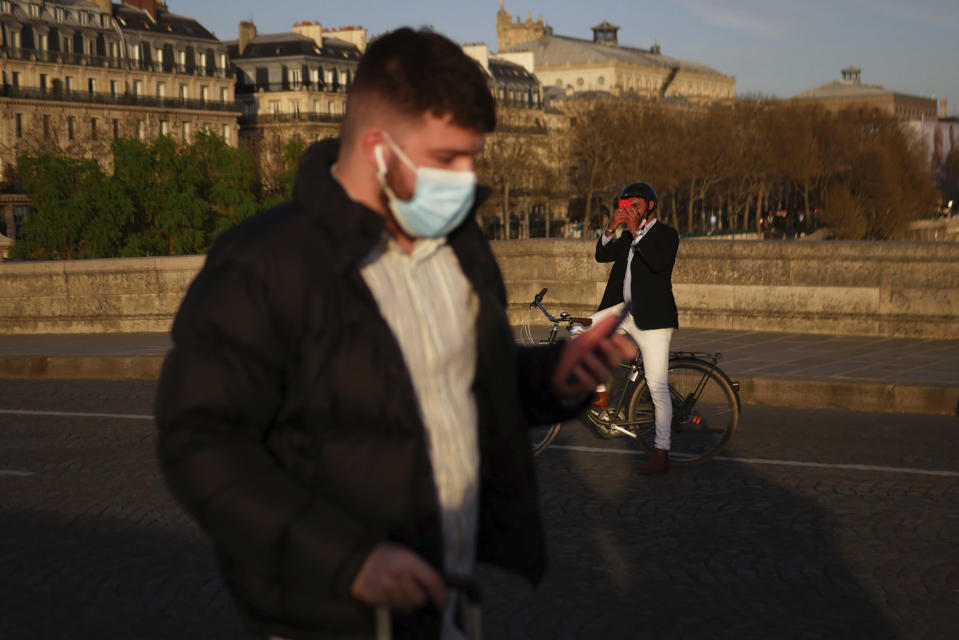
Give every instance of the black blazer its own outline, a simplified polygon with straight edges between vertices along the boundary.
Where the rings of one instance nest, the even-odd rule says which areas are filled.
[[[637,327],[642,330],[666,328],[678,328],[678,313],[671,286],[671,276],[678,248],[679,236],[676,230],[657,219],[656,223],[637,244],[631,266],[632,275],[631,286],[633,304],[632,313]],[[624,302],[623,291],[627,260],[634,236],[626,230],[620,237],[603,246],[602,235],[597,241],[595,258],[599,262],[614,262],[598,311]]]

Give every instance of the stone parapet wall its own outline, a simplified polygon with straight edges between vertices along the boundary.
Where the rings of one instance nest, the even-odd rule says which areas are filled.
[[[188,286],[204,262],[205,256],[42,262],[11,262],[0,265],[0,325],[6,333],[32,334],[49,333],[123,333],[167,331]]]
[[[754,242],[704,240],[682,240],[673,279],[681,326],[844,335],[944,338],[959,338],[959,244],[874,242]],[[594,311],[602,295],[609,267],[593,261],[594,242],[581,240],[540,239],[493,243],[507,283],[511,320],[523,324],[529,316],[528,303],[541,287],[550,287],[545,301],[552,311],[567,310],[576,315]],[[531,321],[541,323],[546,320],[536,311]]]
[[[844,335],[959,338],[959,243],[755,242],[683,239],[673,279],[681,326]],[[203,264],[204,256],[52,262],[11,262],[0,264],[0,326],[7,334],[141,332],[167,331],[189,283]],[[554,311],[566,310],[578,315],[593,311],[601,298],[609,267],[593,260],[594,243],[588,240],[534,239],[522,241],[499,241],[492,243],[507,284],[510,318],[515,323],[545,324],[545,317],[528,311],[528,303],[542,287],[548,287],[547,306]]]

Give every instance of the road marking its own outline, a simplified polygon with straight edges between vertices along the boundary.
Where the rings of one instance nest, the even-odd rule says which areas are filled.
[[[36,475],[36,473],[32,472],[28,472],[8,470],[0,470],[0,476],[25,477]]]
[[[918,468],[898,467],[854,464],[839,464],[753,458],[738,458],[723,456],[716,456],[711,460],[736,462],[748,464],[786,466],[880,472],[887,473],[896,473],[948,477],[959,477],[959,472],[955,471],[916,469]],[[550,445],[549,449],[556,449],[594,453],[606,453],[624,455],[647,455],[642,451],[568,445]]]
[[[0,414],[11,415],[40,416],[75,417],[98,418],[110,418],[140,420],[154,420],[154,416],[150,415],[126,414],[98,413],[65,412],[51,411],[16,410],[0,409]]]

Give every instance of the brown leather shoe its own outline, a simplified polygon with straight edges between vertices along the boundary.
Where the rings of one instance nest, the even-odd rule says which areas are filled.
[[[606,408],[609,404],[609,400],[607,392],[604,390],[595,392],[592,399],[590,404],[591,408],[598,410]]]
[[[656,448],[654,455],[646,466],[640,470],[640,474],[647,475],[652,474],[665,473],[669,471],[669,450]]]

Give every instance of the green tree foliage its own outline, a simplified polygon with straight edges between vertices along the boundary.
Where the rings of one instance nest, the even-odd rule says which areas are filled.
[[[128,203],[116,193],[114,184],[94,160],[74,159],[54,153],[40,152],[21,156],[19,166],[22,182],[35,204],[35,211],[25,222],[11,253],[13,258],[54,259],[98,258],[116,256],[122,244],[121,227],[125,218],[130,214]]]
[[[14,257],[49,258],[126,257],[204,253],[220,233],[252,215],[258,207],[254,194],[254,159],[248,150],[231,148],[217,135],[199,131],[191,145],[179,149],[171,137],[161,137],[149,143],[121,138],[113,141],[114,173],[108,177],[95,162],[48,153],[26,154],[19,160],[24,186],[36,205],[36,212],[28,218],[13,250]]]

